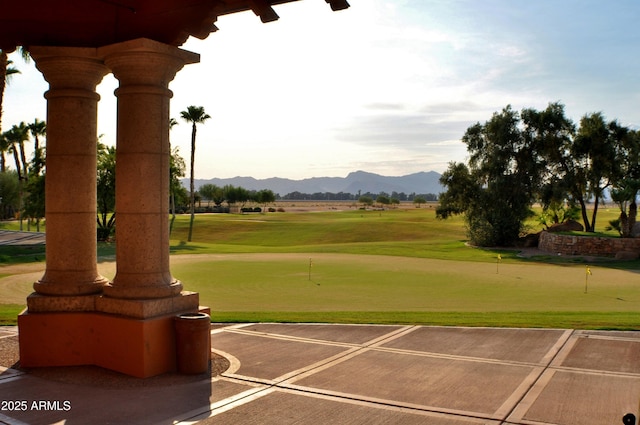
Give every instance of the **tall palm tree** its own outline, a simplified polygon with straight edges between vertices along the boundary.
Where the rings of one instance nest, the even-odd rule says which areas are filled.
[[[26,157],[25,148],[24,143],[29,140],[29,128],[24,122],[20,122],[20,124],[13,126],[11,130],[16,132],[15,140],[18,144],[22,166],[23,172],[23,176],[25,180],[28,178],[28,163]]]
[[[13,62],[8,59],[8,53],[0,48],[0,133],[2,133],[2,129],[3,99],[6,86],[11,76],[20,72],[18,69],[12,66]],[[17,50],[25,62],[29,63],[30,56],[27,50],[19,46]]]
[[[192,123],[191,146],[190,178],[190,210],[191,214],[188,238],[189,243],[192,239],[192,235],[195,212],[195,201],[194,178],[195,147],[196,137],[196,125],[204,123],[207,119],[212,118],[204,111],[204,107],[189,106],[186,110],[181,112],[181,117],[186,121]]]
[[[28,137],[28,132],[23,122],[22,126],[18,125],[13,125],[11,129],[3,133],[4,137],[8,143],[9,151],[11,151],[13,155],[19,180],[26,178],[26,173],[23,173],[24,168],[20,159],[20,146]]]
[[[7,53],[0,49],[0,134],[2,131],[2,123],[3,103],[4,93],[8,82],[11,76],[20,72],[18,69],[12,66],[12,61],[8,59]]]
[[[24,183],[28,178],[26,167],[24,169],[24,174],[21,161],[19,156],[21,152],[24,159],[24,141],[29,139],[28,130],[25,124],[21,123],[20,125],[13,125],[11,129],[3,133],[3,135],[7,140],[14,157],[19,183],[19,207],[18,209],[19,213],[20,231],[23,231],[23,191]]]
[[[37,118],[35,118],[34,122],[29,124],[27,126],[31,135],[34,139],[34,162],[39,163],[42,158],[42,154],[40,146],[40,142],[39,137],[46,135],[46,122],[43,121]]]

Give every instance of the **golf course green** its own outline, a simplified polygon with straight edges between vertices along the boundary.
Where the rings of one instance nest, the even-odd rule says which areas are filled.
[[[171,234],[172,274],[182,281],[186,290],[199,292],[201,304],[211,307],[212,322],[277,321],[282,322],[371,323],[401,323],[442,325],[608,329],[640,329],[640,265],[639,261],[621,262],[610,260],[560,257],[530,250],[523,254],[519,250],[474,248],[465,244],[465,230],[462,218],[444,221],[436,220],[433,208],[407,207],[383,211],[364,211],[345,203],[337,206],[318,205],[305,211],[259,214],[216,214],[196,216],[193,241],[187,243],[188,216],[178,216]],[[12,262],[0,266],[0,324],[12,324],[30,292],[32,283],[42,275],[44,262]],[[100,273],[109,278],[114,277],[113,245],[100,246]],[[602,209],[599,214],[602,224],[615,217],[617,209]]]

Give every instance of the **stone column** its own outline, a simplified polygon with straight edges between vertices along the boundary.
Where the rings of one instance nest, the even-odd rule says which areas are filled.
[[[138,39],[100,48],[99,53],[120,83],[116,93],[118,100],[118,120],[116,162],[116,275],[112,283],[105,288],[104,293],[108,298],[125,299],[158,299],[176,296],[182,292],[182,284],[171,276],[169,261],[169,165],[170,154],[169,133],[169,105],[172,93],[167,86],[184,64],[199,62],[199,55],[147,39]]]
[[[100,293],[107,280],[97,273],[96,196],[97,108],[99,96],[96,92],[96,86],[109,71],[96,56],[97,50],[91,48],[41,47],[30,47],[30,53],[50,87],[45,96],[47,103],[46,183],[46,270],[42,279],[34,284],[35,293],[43,295],[74,296]],[[91,303],[83,307],[57,302],[48,307],[46,300],[40,302],[28,299],[29,310],[57,310],[92,309]]]

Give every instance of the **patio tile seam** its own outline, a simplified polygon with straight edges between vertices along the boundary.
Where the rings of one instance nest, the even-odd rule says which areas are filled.
[[[344,342],[336,342],[316,339],[292,336],[277,334],[259,332],[233,329],[234,330],[226,330],[222,333],[229,333],[250,336],[274,339],[279,340],[310,343],[332,346],[347,347],[361,347],[361,344]]]
[[[380,337],[375,338],[365,343],[352,346],[344,346],[351,348],[345,351],[323,359],[310,365],[288,373],[279,377],[274,380],[277,384],[299,380],[317,373],[358,356],[374,349],[377,344],[381,344],[397,337],[405,334],[418,327],[416,326],[408,326],[391,332]]]
[[[228,330],[241,329],[244,327],[255,325],[257,323],[241,323],[237,324],[230,324],[220,327],[211,330],[211,334],[214,334],[226,332]],[[211,325],[222,325],[219,323],[211,323]]]
[[[619,341],[636,343],[640,343],[640,338],[627,337],[619,336],[613,336],[599,335],[584,333],[578,333],[575,338],[584,339],[602,340],[615,341]]]
[[[363,395],[326,390],[319,388],[298,385],[292,384],[282,383],[275,386],[282,391],[307,396],[324,398],[341,402],[354,402],[359,404],[363,404],[378,408],[390,408],[408,411],[415,413],[428,413],[441,415],[449,417],[453,416],[461,418],[487,421],[488,420],[499,422],[497,418],[477,412],[467,411],[434,406],[410,403],[394,400],[371,397]]]
[[[566,330],[558,339],[555,344],[551,347],[543,358],[546,362],[538,369],[533,371],[529,378],[528,387],[522,391],[520,395],[516,399],[512,400],[512,405],[510,409],[505,408],[503,411],[504,414],[502,418],[502,422],[515,421],[518,423],[523,419],[527,412],[548,384],[551,378],[546,379],[547,374],[553,376],[554,372],[548,372],[559,357],[566,357],[565,352],[570,351],[573,346],[572,342],[575,337],[575,330]],[[536,372],[537,376],[532,375]]]
[[[523,362],[511,360],[466,356],[451,354],[433,352],[413,350],[395,348],[385,347],[371,347],[370,350],[399,354],[413,355],[417,356],[433,358],[456,360],[481,363],[531,367],[536,367],[545,366],[541,364],[533,362]]]
[[[230,333],[284,340],[321,344],[323,345],[345,347],[366,347],[379,345],[385,343],[402,336],[420,327],[415,325],[406,326],[370,340],[360,343],[355,343],[334,341],[330,341],[325,339],[310,338],[266,332],[261,332],[236,328],[231,329],[227,328],[222,328],[211,332],[213,333]]]
[[[221,378],[228,382],[240,383],[244,385],[249,385],[253,387],[239,393],[218,401],[211,403],[207,406],[203,406],[182,414],[182,418],[174,421],[174,425],[184,425],[195,424],[200,421],[220,414],[239,406],[249,403],[272,392],[274,387],[273,385],[265,384],[257,384],[244,379],[232,378]]]
[[[363,344],[364,346],[373,347],[377,347],[402,337],[422,327],[417,325],[408,325],[401,328],[395,330],[386,334],[369,341]]]
[[[613,371],[597,369],[591,369],[575,367],[565,366],[551,366],[547,369],[562,372],[566,372],[589,375],[599,376],[624,377],[632,379],[640,378],[640,373],[627,372]]]

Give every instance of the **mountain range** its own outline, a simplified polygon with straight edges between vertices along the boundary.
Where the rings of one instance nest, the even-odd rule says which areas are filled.
[[[277,177],[264,179],[256,179],[252,177],[239,177],[227,178],[197,179],[194,182],[196,189],[205,184],[211,184],[222,187],[226,185],[230,185],[242,187],[248,190],[259,190],[268,189],[281,196],[296,192],[311,194],[316,193],[337,193],[341,192],[355,194],[368,192],[374,194],[385,192],[389,194],[393,192],[411,194],[439,194],[445,190],[439,182],[440,174],[433,171],[415,173],[403,176],[384,176],[363,171],[350,172],[346,177],[316,177],[299,180],[295,180]],[[183,184],[188,187],[188,179],[183,179]]]

